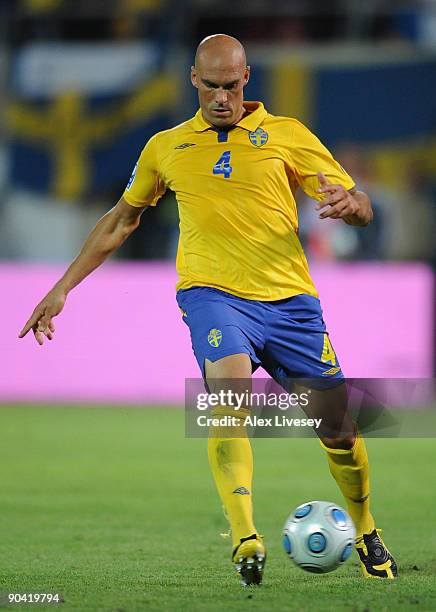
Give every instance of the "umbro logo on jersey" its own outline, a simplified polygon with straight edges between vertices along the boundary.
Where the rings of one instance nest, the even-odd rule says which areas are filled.
[[[195,143],[184,143],[175,147],[175,149],[184,149],[193,146],[195,146]]]

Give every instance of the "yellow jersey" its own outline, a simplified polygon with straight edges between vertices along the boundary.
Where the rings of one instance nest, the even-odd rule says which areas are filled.
[[[179,210],[180,235],[176,264],[179,277],[177,289],[185,289],[195,286],[206,286],[222,290],[246,299],[270,301],[283,299],[299,294],[317,295],[298,235],[298,216],[294,193],[301,187],[309,197],[320,200],[317,172],[322,172],[332,184],[342,184],[348,190],[354,187],[354,182],[318,139],[296,119],[271,115],[260,102],[244,102],[246,114],[237,124],[225,129],[214,127],[205,121],[200,110],[189,120],[171,129],[157,133],[148,141],[139,158],[123,196],[131,206],[155,206],[168,187],[175,192]]]

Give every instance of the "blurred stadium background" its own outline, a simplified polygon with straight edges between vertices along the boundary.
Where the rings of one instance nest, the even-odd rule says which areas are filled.
[[[0,109],[2,119],[0,154],[0,277],[8,299],[2,300],[2,317],[8,321],[6,363],[0,389],[0,400],[60,400],[157,402],[182,400],[184,376],[198,376],[186,331],[179,320],[174,298],[174,259],[178,235],[177,205],[170,191],[156,209],[148,211],[139,229],[117,254],[118,265],[110,264],[74,292],[59,323],[58,340],[41,351],[28,338],[19,344],[14,337],[35,304],[76,253],[93,223],[119,199],[144,142],[154,133],[193,116],[198,103],[188,75],[197,41],[211,32],[223,31],[239,37],[246,44],[253,73],[245,97],[263,100],[270,112],[296,117],[310,126],[373,200],[376,220],[364,231],[335,222],[319,222],[312,203],[300,197],[300,232],[322,298],[326,318],[348,376],[424,377],[433,375],[434,336],[433,273],[435,264],[436,192],[436,7],[434,1],[406,2],[336,0],[328,3],[300,0],[269,1],[151,0],[74,1],[62,0],[19,0],[1,2]],[[131,385],[115,382],[139,365],[146,374]]]

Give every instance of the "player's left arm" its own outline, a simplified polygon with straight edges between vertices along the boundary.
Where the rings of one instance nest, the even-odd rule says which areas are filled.
[[[321,211],[319,217],[322,219],[328,218],[337,219],[343,219],[346,224],[358,226],[366,226],[373,220],[373,213],[370,199],[367,194],[354,188],[347,190],[341,185],[330,183],[322,172],[318,172],[319,187],[317,193],[323,196],[323,199],[317,204],[316,209]]]

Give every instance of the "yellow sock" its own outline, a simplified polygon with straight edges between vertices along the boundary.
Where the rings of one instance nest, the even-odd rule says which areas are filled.
[[[369,468],[368,457],[365,443],[362,437],[358,433],[354,445],[350,450],[338,449],[334,449],[327,447],[321,442],[321,446],[326,452],[330,470],[346,500],[348,511],[355,525],[356,529],[357,537],[370,532],[375,528],[374,520],[369,508]]]
[[[247,537],[257,532],[253,522],[252,495],[253,458],[250,442],[246,435],[246,431],[242,424],[243,419],[246,415],[244,410],[235,427],[216,427],[209,429],[208,456],[215,483],[231,527],[233,544],[233,548],[240,543],[240,539]],[[224,408],[220,408],[213,411],[213,417],[219,417],[229,415],[235,416],[235,411],[230,412]],[[226,437],[233,434],[241,437]]]

